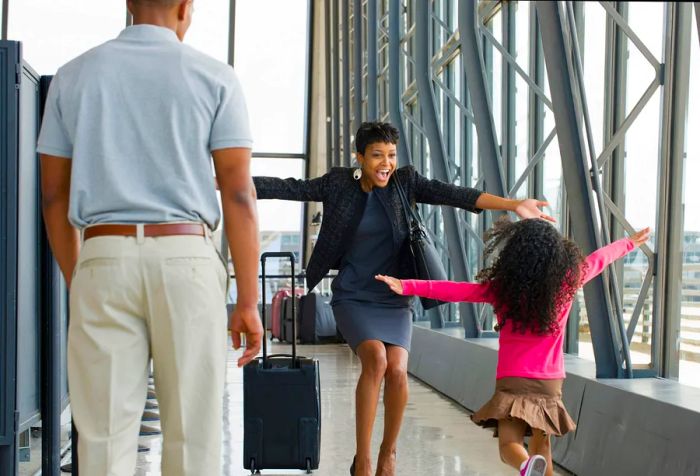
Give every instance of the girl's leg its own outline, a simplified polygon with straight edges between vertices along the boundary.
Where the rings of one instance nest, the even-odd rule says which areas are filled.
[[[408,384],[407,371],[408,351],[400,346],[388,345],[386,349],[387,355],[387,368],[385,377],[384,396],[385,415],[384,420],[384,434],[380,450],[376,474],[380,476],[393,476],[395,472],[395,457],[397,441],[408,397]]]
[[[360,476],[371,476],[371,461],[370,450],[372,430],[375,419],[380,387],[385,375],[387,367],[387,355],[384,343],[376,340],[369,340],[361,343],[356,351],[362,365],[362,369],[356,390],[356,446],[355,475]]]
[[[547,470],[544,476],[553,476],[553,467],[551,451],[551,445],[550,436],[541,430],[533,429],[533,433],[529,443],[529,452],[531,456],[537,454],[543,456],[547,461]]]
[[[526,461],[529,456],[523,444],[524,436],[528,425],[521,419],[514,418],[512,419],[502,419],[498,421],[498,427],[499,449],[501,460],[514,468],[519,470],[522,463]]]

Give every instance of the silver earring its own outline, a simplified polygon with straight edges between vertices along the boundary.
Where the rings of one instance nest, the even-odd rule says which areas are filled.
[[[362,169],[358,167],[354,170],[353,175],[354,180],[360,180],[360,179],[362,176]]]

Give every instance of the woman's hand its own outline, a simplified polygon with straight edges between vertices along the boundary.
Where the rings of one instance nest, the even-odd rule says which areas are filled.
[[[399,295],[403,295],[403,287],[401,281],[398,279],[393,277],[382,275],[375,275],[375,279],[386,283],[390,288],[394,292]]]
[[[641,245],[645,243],[649,240],[651,231],[649,226],[630,236],[629,239],[633,242],[636,247],[640,247]]]
[[[545,201],[541,201],[534,199],[525,199],[523,200],[519,200],[514,210],[513,210],[521,219],[538,218],[553,222],[557,221],[551,216],[545,214],[539,207],[549,206],[549,203]]]

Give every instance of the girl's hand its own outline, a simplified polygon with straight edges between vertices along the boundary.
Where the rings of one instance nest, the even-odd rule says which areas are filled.
[[[382,275],[375,275],[375,279],[386,283],[390,288],[394,292],[399,295],[403,295],[403,288],[402,284],[400,280],[393,277]]]
[[[647,242],[650,237],[650,231],[651,233],[650,227],[647,227],[630,236],[629,239],[634,243],[637,248],[646,242]]]

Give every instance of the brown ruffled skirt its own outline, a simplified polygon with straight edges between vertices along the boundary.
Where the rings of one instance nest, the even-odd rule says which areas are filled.
[[[561,392],[563,379],[543,380],[515,377],[506,377],[497,380],[495,392],[490,400],[471,416],[473,422],[485,428],[494,428],[494,436],[498,435],[498,420],[518,418],[526,422],[528,426],[526,435],[531,435],[533,429],[538,429],[549,435],[561,436],[575,429],[576,425],[565,408],[561,399]]]

